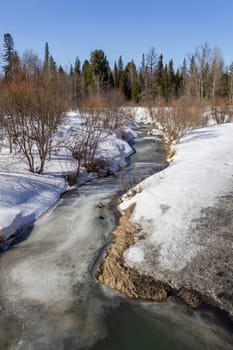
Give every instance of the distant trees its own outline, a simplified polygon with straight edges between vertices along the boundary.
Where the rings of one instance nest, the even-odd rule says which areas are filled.
[[[89,58],[82,63],[77,56],[69,71],[58,65],[50,52],[48,42],[45,43],[43,60],[30,50],[25,51],[21,58],[14,48],[14,41],[10,33],[5,33],[3,39],[3,51],[2,60],[3,75],[0,80],[0,109],[1,139],[8,139],[10,152],[22,154],[30,171],[40,173],[44,171],[45,161],[50,158],[51,152],[56,145],[55,134],[62,121],[64,112],[70,108],[78,108],[85,113],[82,125],[73,139],[66,145],[78,162],[77,175],[82,165],[89,169],[94,169],[96,165],[96,153],[100,142],[114,129],[119,127],[120,120],[119,107],[125,103],[142,104],[148,106],[155,123],[159,123],[168,136],[170,144],[179,139],[185,131],[202,123],[202,108],[207,100],[213,106],[212,110],[217,122],[222,121],[226,114],[232,115],[232,110],[229,106],[233,100],[233,62],[226,68],[220,52],[217,48],[212,49],[206,44],[197,47],[193,53],[185,58],[181,66],[175,69],[173,59],[165,63],[163,54],[158,54],[153,46],[147,54],[143,54],[141,63],[138,68],[133,59],[124,64],[121,55],[115,63],[112,70],[104,51],[100,49],[92,51]],[[171,110],[163,108],[164,105],[173,106]],[[154,106],[160,107],[155,110]]]
[[[77,108],[91,93],[100,96],[113,89],[120,91],[129,102],[146,104],[151,105],[163,99],[165,103],[169,103],[183,96],[187,96],[203,100],[215,100],[221,98],[232,100],[233,96],[233,73],[232,65],[225,67],[223,59],[218,48],[211,49],[207,44],[201,45],[195,49],[193,53],[186,57],[179,68],[175,68],[173,58],[164,63],[164,58],[162,53],[158,53],[154,47],[151,47],[148,53],[142,55],[142,59],[141,64],[137,67],[133,59],[123,64],[122,55],[116,60],[112,69],[111,69],[107,58],[103,50],[99,49],[94,50],[90,53],[90,57],[82,63],[77,56],[69,71],[65,71],[62,66],[58,66],[50,52],[48,43],[46,41],[44,49],[44,55],[41,69],[48,74],[54,73],[63,77],[71,106]],[[4,80],[12,78],[16,75],[20,65],[20,59],[17,53],[14,49],[14,42],[12,36],[8,33],[4,34],[3,49],[3,63]],[[29,61],[25,64],[29,67]],[[25,55],[24,61],[28,60]]]

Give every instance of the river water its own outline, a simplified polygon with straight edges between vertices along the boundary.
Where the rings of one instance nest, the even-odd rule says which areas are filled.
[[[164,167],[164,153],[158,144],[142,135],[135,143],[136,153],[131,157],[127,169],[116,176],[96,180],[64,195],[59,204],[36,222],[27,239],[11,247],[11,249],[0,256],[0,350],[74,350],[83,349],[108,350],[119,349],[123,350],[140,349],[232,349],[232,324],[228,319],[207,309],[193,311],[181,303],[171,298],[162,304],[127,300],[124,296],[101,285],[95,280],[95,271],[104,249],[111,239],[111,233],[117,223],[113,202],[113,198],[139,180]]]

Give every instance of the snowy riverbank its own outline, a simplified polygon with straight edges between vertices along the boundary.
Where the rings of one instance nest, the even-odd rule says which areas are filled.
[[[31,224],[55,204],[62,194],[70,188],[65,178],[66,174],[74,172],[77,166],[77,162],[65,148],[61,148],[58,152],[53,152],[51,160],[46,162],[45,167],[45,173],[41,175],[30,173],[24,160],[20,155],[9,154],[9,147],[6,141],[2,146],[0,158],[0,241],[4,241],[11,236],[17,233],[25,227]],[[127,119],[124,129],[109,133],[99,144],[96,157],[99,159],[105,159],[112,173],[116,171],[125,164],[125,159],[134,152],[127,142],[121,138],[122,134],[129,138],[133,138],[137,135],[131,128],[137,128],[137,124]],[[76,137],[81,122],[80,115],[76,112],[69,112],[65,120],[56,137],[59,139],[72,137],[74,130]],[[78,182],[82,184],[94,178],[95,174],[87,172],[82,168]]]
[[[228,123],[194,130],[181,139],[181,143],[176,146],[176,153],[169,167],[161,172],[151,176],[138,185],[138,193],[132,197],[125,195],[120,206],[122,213],[133,205],[134,209],[129,219],[134,225],[134,243],[124,251],[123,262],[125,268],[138,274],[151,277],[155,281],[160,281],[178,292],[181,288],[196,292],[228,312],[233,313],[232,293],[233,285],[232,250],[233,252],[232,234],[233,230],[232,211],[229,201],[233,196],[233,123]],[[134,283],[132,290],[136,287]],[[226,207],[226,197],[228,202]]]

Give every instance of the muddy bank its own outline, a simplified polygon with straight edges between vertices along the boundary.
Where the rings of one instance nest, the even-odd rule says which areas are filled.
[[[132,223],[129,219],[135,206],[131,205],[120,218],[119,223],[113,234],[113,241],[111,245],[107,250],[106,255],[96,272],[96,276],[99,282],[126,295],[127,297],[137,299],[153,300],[159,302],[166,300],[171,295],[176,295],[191,307],[198,307],[201,303],[201,297],[199,293],[183,287],[179,289],[172,288],[168,283],[161,280],[157,280],[152,276],[144,274],[140,274],[137,270],[126,265],[124,259],[124,253],[131,245],[135,243],[135,237],[137,234],[137,239],[144,239],[144,237],[140,235],[141,227]]]
[[[145,253],[150,261],[150,269],[138,269],[126,264],[124,257],[124,252],[131,246],[140,241],[145,239],[140,226],[131,222],[130,218],[134,209],[133,204],[126,210],[120,219],[119,224],[113,234],[113,242],[106,252],[106,256],[97,271],[96,275],[99,281],[109,287],[123,293],[131,298],[150,299],[148,300],[162,301],[171,295],[176,295],[183,301],[192,307],[197,307],[202,303],[208,303],[214,305],[230,314],[233,314],[233,266],[232,262],[233,240],[233,219],[232,215],[233,207],[233,192],[219,198],[214,207],[207,208],[202,211],[201,217],[193,222],[193,226],[191,234],[197,236],[199,241],[203,246],[202,251],[197,254],[182,270],[178,272],[160,269],[159,265],[154,253],[148,245]]]

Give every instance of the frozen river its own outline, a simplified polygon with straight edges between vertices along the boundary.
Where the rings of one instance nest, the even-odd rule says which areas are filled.
[[[36,222],[27,239],[16,245],[0,256],[0,350],[37,350],[118,349],[217,349],[231,349],[231,324],[226,320],[222,321],[209,310],[192,311],[185,306],[172,299],[162,304],[146,302],[130,302],[123,296],[99,284],[95,278],[95,270],[102,251],[111,238],[111,233],[116,223],[116,215],[112,201],[114,197],[134,182],[164,167],[164,154],[159,145],[150,139],[141,137],[135,144],[136,154],[132,156],[128,169],[117,176],[96,180],[72,192],[65,194],[56,207]]]

